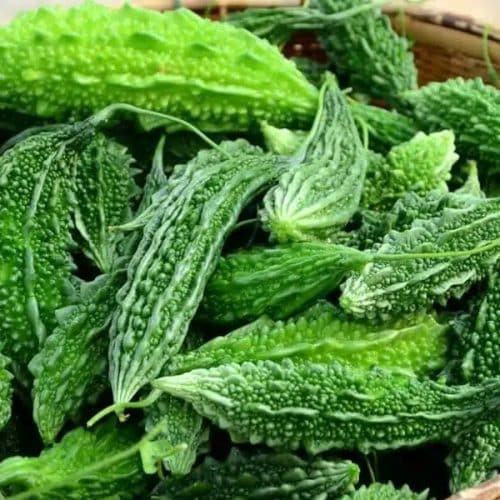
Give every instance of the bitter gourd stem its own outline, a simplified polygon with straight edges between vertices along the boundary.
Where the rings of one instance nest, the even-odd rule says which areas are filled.
[[[97,423],[100,420],[111,413],[115,412],[117,414],[120,421],[125,421],[128,416],[123,413],[124,410],[129,409],[141,409],[151,405],[162,395],[162,391],[155,389],[153,389],[149,395],[142,400],[136,402],[120,403],[116,403],[109,406],[100,411],[87,422],[87,427],[91,427]]]
[[[229,159],[230,155],[220,147],[199,129],[190,123],[180,118],[170,115],[145,109],[132,105],[124,103],[116,103],[108,106],[92,116],[88,120],[93,126],[97,127],[111,118],[113,114],[119,111],[128,111],[136,114],[159,118],[179,124],[185,127],[197,135],[209,145],[218,151]]]

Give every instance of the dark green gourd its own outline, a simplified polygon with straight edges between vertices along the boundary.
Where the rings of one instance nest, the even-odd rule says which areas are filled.
[[[92,139],[93,129],[87,122],[65,126],[19,138],[14,145],[0,156],[0,254],[2,258],[0,265],[0,316],[2,320],[2,336],[3,352],[12,359],[14,371],[26,382],[26,365],[56,323],[54,311],[65,304],[67,283],[71,274],[72,264],[69,257],[70,240],[70,216],[72,208],[73,179],[78,165],[79,155]]]
[[[498,160],[500,153],[500,90],[485,84],[481,78],[466,80],[460,77],[442,82],[434,82],[403,95],[412,108],[412,112],[419,126],[426,131],[436,131],[446,129],[452,129],[456,136],[457,150],[462,158],[479,160],[480,165],[490,166],[498,166]]]
[[[305,242],[282,245],[268,248],[255,248],[230,254],[221,258],[215,271],[209,281],[199,311],[200,318],[214,323],[233,324],[253,320],[266,313],[273,319],[285,318],[334,290],[351,271],[362,268],[369,260],[369,255],[348,247],[317,242]]]
[[[230,433],[234,442],[264,443],[272,447],[291,449],[303,447],[310,452],[317,453],[330,449],[356,449],[364,452],[418,445],[426,442],[449,441],[461,431],[495,415],[500,405],[500,379],[493,379],[476,386],[446,386],[428,378],[420,379],[413,375],[377,368],[368,369],[356,368],[335,362],[326,365],[314,363],[294,363],[289,359],[279,363],[268,361],[238,364],[231,363],[208,369],[200,369],[156,380],[153,384],[155,388],[191,402],[197,411]]]
[[[397,488],[391,483],[373,483],[368,486],[363,486],[351,493],[343,496],[340,500],[424,500],[428,499],[428,491],[424,491],[420,493],[414,492],[406,485],[401,488]]]
[[[226,461],[219,462],[209,457],[188,475],[182,478],[168,477],[153,493],[152,499],[198,499],[207,498],[215,500],[231,499],[236,500],[285,498],[295,500],[309,498],[335,498],[352,489],[359,476],[359,467],[350,461],[330,461],[317,458],[302,459],[289,453],[259,452],[251,454],[243,454],[233,447]]]
[[[163,366],[182,344],[190,322],[201,300],[206,282],[214,269],[225,238],[235,223],[241,210],[250,199],[281,174],[286,165],[282,158],[262,154],[261,150],[243,141],[222,144],[218,150],[202,152],[168,182],[163,200],[158,204],[144,228],[144,234],[130,262],[126,284],[118,294],[119,306],[111,326],[110,365],[110,379],[115,401],[121,403],[129,402],[138,390],[159,374]]]
[[[313,118],[317,101],[317,91],[298,70],[292,62],[285,59],[276,47],[244,30],[203,18],[186,9],[178,9],[163,13],[127,6],[116,10],[96,3],[88,2],[72,8],[46,7],[24,13],[0,30],[1,103],[5,107],[59,120],[71,117],[82,118],[113,103],[121,102],[178,116],[203,129],[210,130],[246,130],[263,119],[282,126],[297,124],[309,125]]]

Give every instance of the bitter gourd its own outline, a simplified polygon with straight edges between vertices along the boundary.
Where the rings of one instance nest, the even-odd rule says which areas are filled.
[[[487,378],[500,375],[500,364],[499,360],[500,344],[498,337],[499,295],[500,294],[498,264],[490,274],[487,288],[484,296],[473,310],[471,317],[467,319],[457,331],[456,357],[461,362],[459,375],[461,379],[473,384],[478,383]],[[489,478],[499,469],[498,456],[500,449],[500,422],[497,418],[487,423],[460,435],[454,443],[448,461],[451,472],[450,484],[453,491],[469,487]]]
[[[414,492],[406,485],[401,488],[397,488],[391,483],[373,483],[370,485],[361,487],[352,493],[343,496],[340,500],[424,500],[428,499],[428,492],[426,491],[419,493]]]
[[[320,34],[320,41],[333,62],[336,73],[346,79],[347,86],[373,97],[381,99],[396,106],[401,104],[399,94],[404,91],[417,88],[417,72],[408,40],[396,34],[392,29],[389,18],[381,13],[379,9],[373,9],[347,19],[333,30]],[[332,14],[369,3],[371,0],[312,0],[310,6],[326,14]]]
[[[160,378],[152,383],[155,388],[191,402],[197,411],[230,433],[234,442],[264,443],[269,446],[290,449],[304,447],[313,454],[332,448],[355,449],[364,452],[418,445],[425,442],[448,441],[459,432],[493,416],[500,406],[500,380],[493,379],[476,386],[446,386],[430,379],[379,368],[361,369],[334,362],[329,364],[307,363],[294,363],[288,359],[279,363],[268,361],[222,365],[214,368],[194,370],[183,374]]]
[[[386,236],[374,255],[395,253],[408,255],[392,262],[376,262],[368,264],[361,272],[349,278],[345,284],[340,302],[346,311],[358,317],[389,317],[424,310],[436,302],[445,303],[451,297],[460,297],[474,283],[483,278],[500,254],[500,198],[485,199],[469,199],[468,207],[460,208],[445,208],[441,216],[425,220],[416,220],[408,230],[400,232],[393,231]],[[421,260],[410,254],[420,252],[427,253],[429,257]],[[439,253],[441,258],[430,258],[433,253]]]
[[[301,161],[286,171],[281,177],[277,186],[273,187],[266,195],[261,216],[264,226],[270,231],[273,238],[281,242],[311,240],[338,231],[347,223],[358,208],[364,181],[367,160],[364,148],[351,115],[344,95],[337,85],[332,75],[328,75],[320,93],[320,103],[313,127],[308,138],[296,154]]]
[[[269,247],[255,248],[230,254],[220,259],[214,273],[208,283],[199,311],[199,317],[212,323],[231,324],[254,320],[265,313],[273,319],[284,318],[305,307],[317,299],[323,297],[338,286],[348,273],[356,269],[361,269],[369,260],[369,255],[352,248],[318,242],[305,242]]]
[[[143,493],[145,485],[138,450],[136,445],[141,436],[133,426],[119,426],[109,421],[90,431],[80,428],[70,431],[60,442],[45,450],[37,457],[10,457],[0,463],[0,490],[12,499],[35,498],[45,500],[66,499],[78,499],[96,500],[106,498],[132,499]]]
[[[225,462],[219,462],[209,457],[187,476],[181,478],[169,477],[154,491],[152,499],[177,499],[208,498],[216,500],[229,499],[237,500],[250,499],[264,499],[285,498],[295,500],[306,498],[335,498],[352,489],[353,484],[358,481],[359,469],[357,465],[349,461],[329,461],[317,458],[302,459],[297,456],[286,453],[260,452],[246,455],[233,448]]]
[[[12,376],[8,370],[7,372],[7,367],[9,360],[0,353],[0,431],[5,426],[11,417],[12,391]]]
[[[44,442],[49,443],[54,441],[66,420],[80,410],[87,401],[96,398],[105,387],[107,361],[106,356],[109,340],[104,332],[109,324],[116,305],[115,295],[123,284],[125,277],[123,271],[100,276],[91,283],[84,283],[79,303],[68,306],[58,312],[59,325],[47,339],[43,347],[30,363],[29,368],[34,376],[33,395],[33,416]]]
[[[174,357],[169,364],[170,373],[180,373],[199,368],[207,368],[231,362],[239,363],[244,361],[292,359],[296,362],[305,361],[328,363],[337,360],[359,367],[370,367],[376,365],[390,368],[405,369],[415,373],[426,375],[445,365],[447,346],[447,325],[439,324],[432,315],[401,319],[385,324],[375,325],[346,318],[339,309],[327,302],[321,301],[303,313],[284,321],[273,321],[267,317],[263,317],[224,336],[213,339],[194,350]]]
[[[500,466],[498,462],[498,453],[500,449],[500,422],[497,418],[492,421],[479,425],[473,429],[460,434],[454,442],[451,453],[447,460],[450,467],[450,489],[454,492],[473,486],[483,481],[488,479],[496,474]]]
[[[130,166],[132,159],[125,148],[117,143],[108,139],[100,133],[80,155],[75,181],[75,225],[84,241],[83,248],[87,255],[92,258],[102,272],[109,272],[116,257],[116,246],[121,234],[117,232],[110,231],[110,226],[115,226],[125,223],[131,216],[130,201],[137,188],[134,185]]]
[[[110,364],[110,379],[115,402],[124,403],[130,401],[139,389],[159,374],[163,366],[180,348],[191,320],[201,300],[206,283],[217,262],[225,237],[236,222],[239,213],[252,196],[264,188],[286,168],[286,163],[279,157],[262,154],[261,150],[243,141],[221,144],[221,150],[214,153],[216,157],[223,156],[222,161],[212,163],[210,152],[201,154],[167,185],[167,193],[144,228],[144,234],[129,265],[127,282],[118,295],[119,306],[111,325]],[[206,159],[205,168],[196,169],[202,159]],[[222,151],[230,156],[224,158]]]
[[[448,187],[446,183],[451,177],[451,168],[458,159],[458,155],[455,153],[454,134],[450,131],[441,131],[429,135],[419,132],[409,141],[392,148],[385,159],[373,152],[369,157],[374,159],[368,163],[361,201],[363,206],[381,210],[390,208],[396,200],[409,192],[424,194],[429,191],[434,190],[448,191]]]
[[[92,128],[86,123],[78,123],[48,131],[36,133],[18,141],[0,157],[0,253],[2,260],[0,267],[0,316],[2,320],[2,334],[3,352],[12,360],[15,373],[26,382],[27,376],[24,371],[28,362],[45,339],[47,331],[51,331],[55,324],[54,310],[65,304],[65,287],[71,273],[72,265],[69,257],[72,180],[77,167],[79,154],[92,139]]]
[[[150,432],[157,427],[161,427],[161,432],[149,441],[149,447],[141,449],[141,455],[143,462],[143,467],[146,472],[153,473],[158,470],[157,462],[163,462],[164,467],[174,475],[184,475],[189,473],[198,455],[207,451],[208,437],[208,429],[205,421],[193,408],[190,404],[164,393],[151,405],[145,408],[146,418],[146,431]],[[203,336],[191,327],[180,352],[189,352],[203,343]],[[170,362],[166,374],[170,373]],[[176,452],[172,453],[173,448]]]
[[[433,82],[417,90],[404,93],[405,98],[411,106],[414,117],[423,130],[432,131],[450,129],[456,133],[457,149],[461,157],[480,160],[480,164],[488,166],[497,166],[500,153],[500,136],[498,132],[500,125],[500,90],[486,84],[479,78],[467,80],[460,78],[439,82]]]
[[[116,102],[124,102],[148,109],[170,113],[206,130],[245,130],[262,119],[283,126],[299,123],[307,125],[312,121],[317,103],[317,91],[296,68],[294,64],[284,58],[276,47],[246,31],[224,23],[216,23],[200,17],[185,8],[163,13],[129,6],[115,9],[89,2],[73,8],[47,7],[24,13],[0,30],[0,61],[2,85],[0,99],[5,107],[59,120],[75,117],[80,118]]]

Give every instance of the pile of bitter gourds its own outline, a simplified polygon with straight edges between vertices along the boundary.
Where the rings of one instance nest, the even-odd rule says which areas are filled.
[[[419,88],[410,42],[394,33],[387,18],[371,0],[314,0],[307,7],[247,10],[215,23],[182,8],[162,14],[128,6],[115,10],[89,2],[73,8],[44,8],[24,13],[0,30],[0,125],[5,142],[0,152],[0,497],[17,499],[199,499],[423,499],[448,494],[416,468],[407,486],[397,474],[382,478],[377,472],[388,452],[417,447],[431,454],[436,442],[447,448],[449,475],[440,479],[454,492],[496,475],[500,450],[500,202],[497,177],[500,164],[500,91],[480,80],[456,79]],[[285,59],[279,49],[297,31],[315,31],[331,62],[327,65]],[[386,108],[369,105],[371,98],[386,102]]]

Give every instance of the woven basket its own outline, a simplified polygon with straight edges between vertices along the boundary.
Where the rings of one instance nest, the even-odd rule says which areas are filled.
[[[413,49],[419,73],[419,83],[423,85],[431,81],[443,81],[449,78],[460,76],[467,78],[480,76],[488,83],[500,85],[500,0],[481,0],[491,2],[494,12],[481,12],[486,20],[482,22],[478,17],[466,16],[423,5],[410,5],[406,2],[385,8],[385,12],[389,15],[396,30],[400,33],[404,32],[414,43]],[[211,4],[205,0],[183,0],[183,5],[199,12],[210,11],[211,16],[216,19],[222,17],[229,11],[252,7],[299,6],[302,0],[216,0],[216,4]],[[326,57],[315,37],[311,34],[297,34],[285,47],[284,51],[287,56],[299,56],[311,58],[320,61],[326,61]],[[448,500],[500,500],[500,475],[496,478],[476,487],[468,489],[451,496]],[[174,0],[136,0],[136,4],[159,10],[168,10],[179,4]],[[433,4],[443,4],[454,5],[457,0],[435,0]],[[499,28],[486,28],[485,22],[493,22]],[[468,5],[479,0],[462,0],[461,4]],[[495,70],[498,74],[498,81],[492,74]],[[475,6],[469,5],[473,11]]]

